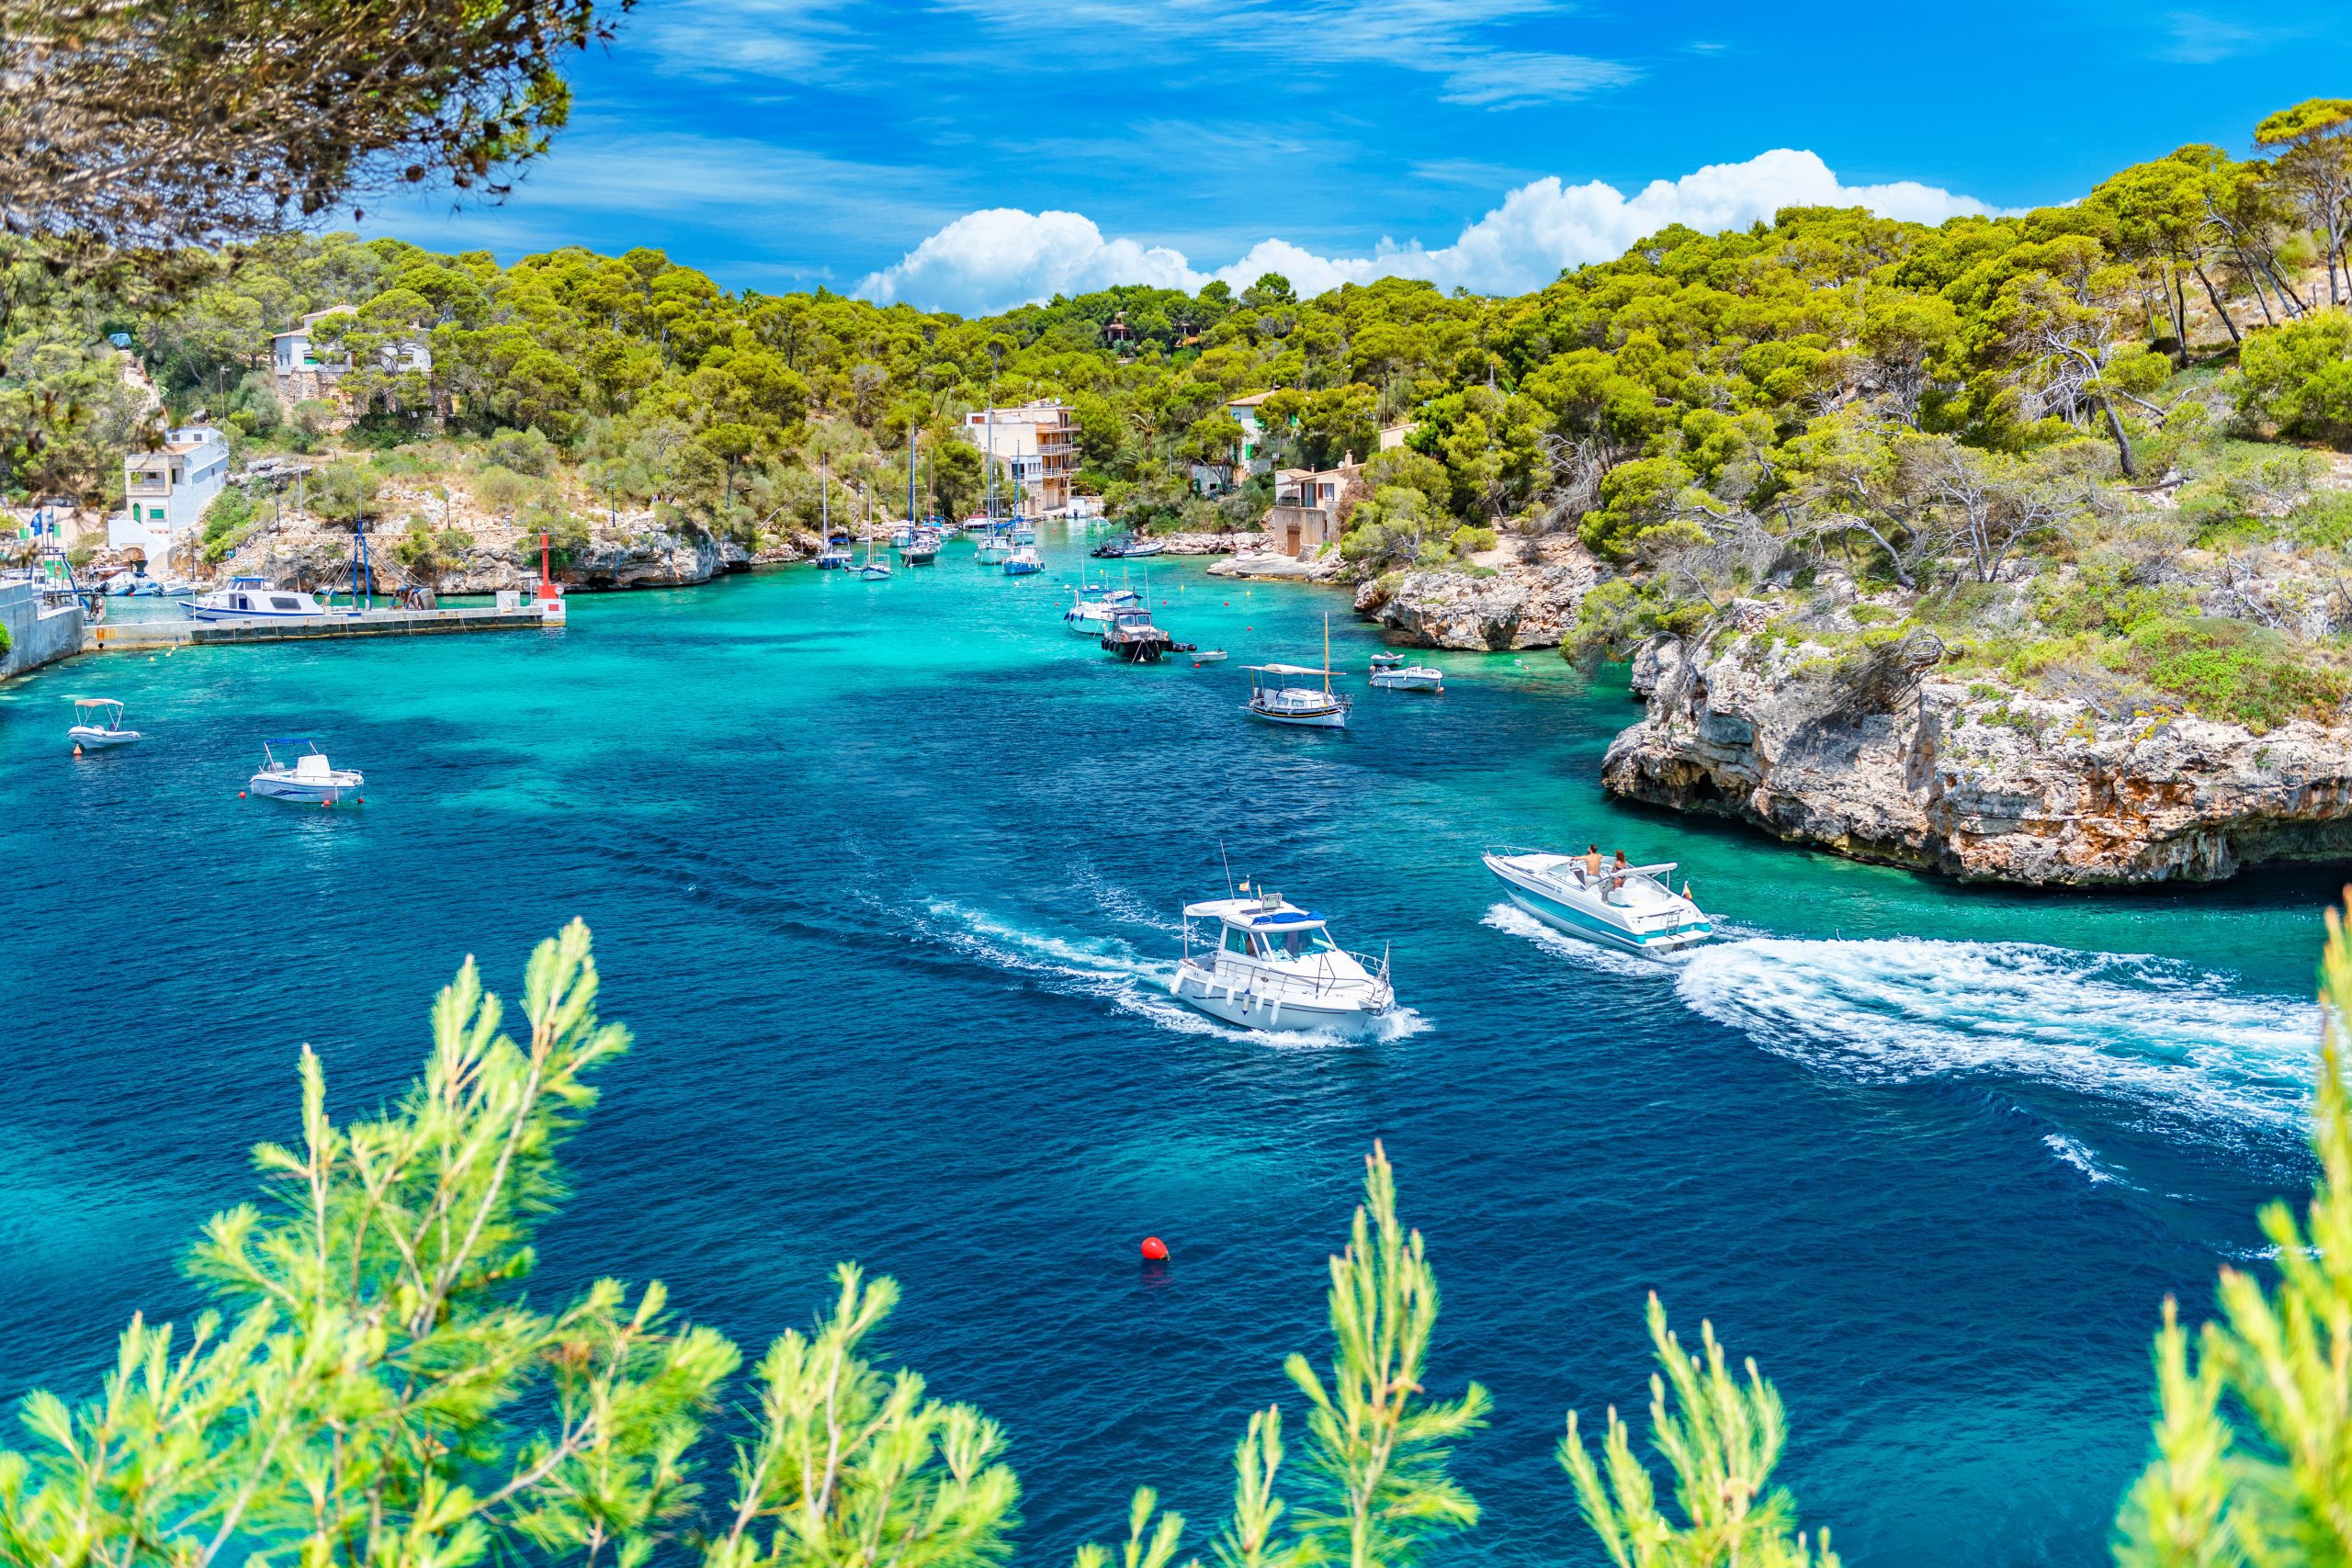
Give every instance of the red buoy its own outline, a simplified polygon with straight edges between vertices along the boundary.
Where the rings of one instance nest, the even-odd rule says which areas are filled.
[[[1145,1259],[1154,1261],[1166,1261],[1170,1256],[1165,1244],[1156,1236],[1146,1236],[1141,1245],[1141,1255]]]

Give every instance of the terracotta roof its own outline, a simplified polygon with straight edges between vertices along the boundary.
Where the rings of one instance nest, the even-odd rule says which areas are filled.
[[[1227,400],[1227,407],[1253,407],[1261,405],[1265,400],[1283,389],[1273,389],[1268,390]]]

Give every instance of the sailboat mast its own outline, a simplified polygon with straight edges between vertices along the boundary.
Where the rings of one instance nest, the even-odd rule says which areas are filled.
[[[1328,610],[1324,617],[1324,667],[1325,689],[1328,695],[1330,692],[1329,616],[1329,615]]]
[[[829,455],[820,455],[820,529],[824,536],[822,546],[823,551],[830,551],[830,485]]]

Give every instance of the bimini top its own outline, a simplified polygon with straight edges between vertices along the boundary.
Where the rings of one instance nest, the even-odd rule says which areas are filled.
[[[1244,667],[1253,671],[1272,674],[1329,677],[1337,672],[1327,669],[1304,667],[1283,664],[1266,664],[1266,665]]]
[[[78,697],[74,699],[74,705],[78,708],[110,708],[119,710],[125,705],[119,700],[98,697]]]
[[[1308,929],[1325,926],[1327,918],[1317,912],[1306,910],[1283,901],[1271,909],[1261,897],[1244,897],[1187,905],[1182,912],[1187,919],[1216,918],[1230,925],[1261,930]]]

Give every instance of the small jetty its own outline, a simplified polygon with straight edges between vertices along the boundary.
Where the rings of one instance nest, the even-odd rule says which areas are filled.
[[[102,623],[85,628],[83,652],[128,651],[149,652],[185,646],[511,630],[537,630],[566,624],[560,606],[552,615],[541,610],[544,601],[526,599],[513,606],[470,606],[425,609],[388,608],[300,618],[193,620],[150,619]]]

